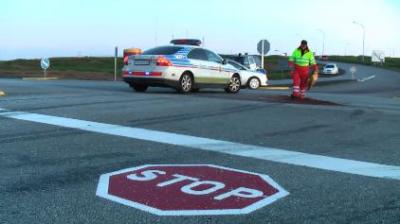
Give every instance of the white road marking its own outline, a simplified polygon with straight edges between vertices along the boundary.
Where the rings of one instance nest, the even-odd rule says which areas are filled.
[[[376,76],[375,75],[371,75],[371,76],[361,79],[358,79],[359,82],[364,82],[375,78]]]
[[[0,116],[10,118],[75,129],[98,133],[124,137],[141,140],[174,145],[203,150],[257,159],[307,167],[325,170],[372,177],[400,180],[400,166],[387,165],[339,158],[318,155],[267,147],[244,144],[193,136],[165,132],[110,124],[53,116],[24,112],[10,112],[0,108]]]

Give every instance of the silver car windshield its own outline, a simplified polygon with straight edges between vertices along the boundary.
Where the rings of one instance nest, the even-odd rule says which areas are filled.
[[[233,61],[229,61],[228,63],[236,68],[236,69],[241,70],[246,70],[248,69],[244,66],[238,63]]]

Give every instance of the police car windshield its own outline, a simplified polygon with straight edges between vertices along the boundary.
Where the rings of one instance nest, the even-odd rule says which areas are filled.
[[[334,68],[334,65],[326,65],[326,68]]]
[[[150,49],[146,51],[144,51],[142,55],[172,55],[176,53],[182,49],[183,49],[183,47],[175,46],[166,46],[162,47],[158,47]]]

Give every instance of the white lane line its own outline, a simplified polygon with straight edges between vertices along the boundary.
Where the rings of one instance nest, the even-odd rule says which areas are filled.
[[[375,78],[376,76],[375,75],[371,75],[371,76],[361,79],[358,79],[359,82],[364,82]]]
[[[140,128],[136,128],[110,124],[46,115],[24,112],[6,112],[0,112],[0,116],[10,118],[75,129],[98,133],[124,137],[141,140],[174,145],[203,150],[210,151],[251,158],[288,164],[308,167],[351,174],[373,177],[400,180],[400,166],[395,166],[345,159],[305,153],[274,148],[244,144],[193,136],[151,130]],[[0,111],[5,110],[0,108]]]

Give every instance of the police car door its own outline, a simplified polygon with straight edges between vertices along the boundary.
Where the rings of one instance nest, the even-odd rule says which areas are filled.
[[[202,84],[206,83],[210,76],[209,71],[207,64],[208,62],[208,58],[206,53],[203,49],[199,48],[194,48],[196,49],[191,50],[188,55],[188,58],[193,66],[193,70],[195,83]]]
[[[212,84],[225,84],[229,83],[230,77],[230,72],[225,69],[223,64],[223,60],[221,57],[214,53],[208,50],[205,50],[208,59],[208,63],[207,63],[210,68],[210,76]]]

